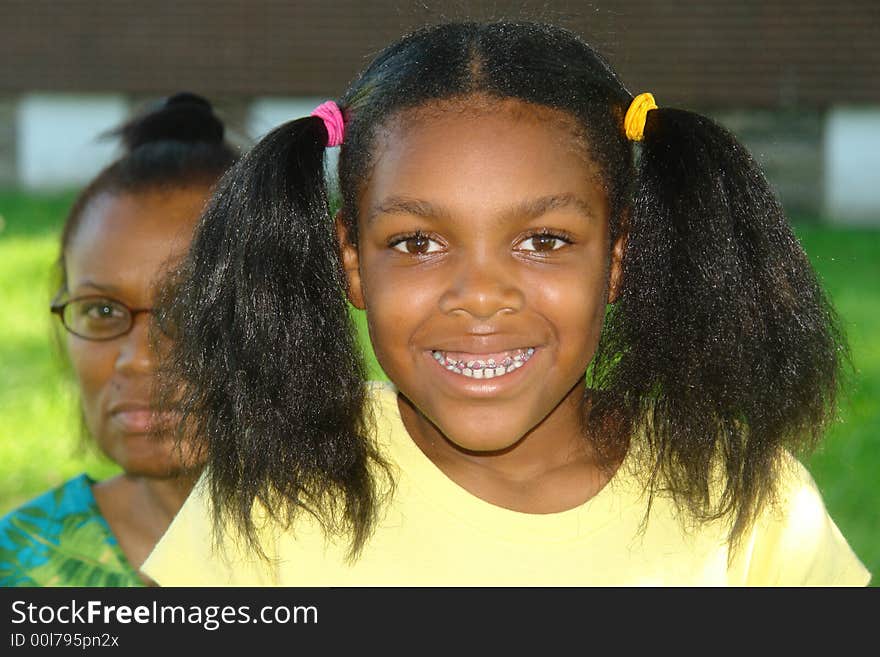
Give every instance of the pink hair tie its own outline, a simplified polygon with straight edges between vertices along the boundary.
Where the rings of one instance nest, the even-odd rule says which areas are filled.
[[[320,117],[324,122],[328,135],[327,147],[331,147],[343,144],[344,130],[344,122],[342,114],[337,104],[333,101],[328,101],[323,103],[313,110],[311,115]]]

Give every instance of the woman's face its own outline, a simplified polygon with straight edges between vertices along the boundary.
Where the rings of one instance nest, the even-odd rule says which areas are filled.
[[[598,170],[585,156],[566,117],[551,110],[538,110],[517,101],[498,101],[488,108],[416,113],[395,124],[384,137],[359,204],[357,248],[342,246],[353,304],[365,307],[370,334],[380,365],[421,417],[423,427],[433,426],[462,451],[482,453],[507,450],[538,427],[548,428],[548,435],[579,434],[576,426],[586,369],[598,342],[611,283],[617,280],[619,247],[609,259],[608,201]]]
[[[132,194],[99,194],[84,209],[80,222],[65,251],[68,299],[96,295],[120,302],[133,309],[153,307],[153,287],[174,261],[182,257],[190,243],[195,225],[209,194],[207,186],[148,191]],[[156,370],[156,358],[150,347],[149,328],[151,316],[148,312],[135,315],[133,327],[127,334],[105,341],[92,341],[67,333],[67,346],[80,391],[82,408],[87,428],[105,454],[131,475],[166,477],[179,475],[186,465],[168,429],[152,435],[150,426],[160,418],[151,413],[151,391]]]

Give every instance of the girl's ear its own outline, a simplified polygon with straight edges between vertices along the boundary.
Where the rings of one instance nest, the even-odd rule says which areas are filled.
[[[626,246],[626,242],[628,235],[627,231],[622,231],[621,234],[614,243],[611,254],[607,303],[612,304],[617,301],[621,287],[623,275],[623,258]]]
[[[357,247],[348,237],[348,231],[341,213],[337,212],[335,219],[335,226],[342,262],[347,284],[347,297],[351,304],[359,310],[365,309],[359,266],[359,256]]]

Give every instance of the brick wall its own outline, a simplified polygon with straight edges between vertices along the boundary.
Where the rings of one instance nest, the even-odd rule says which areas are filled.
[[[771,0],[712,0],[696,3],[669,2],[665,0],[595,1],[394,2],[387,0],[209,0],[4,0],[0,27],[0,93],[36,91],[118,91],[136,94],[165,93],[168,89],[186,88],[212,95],[301,95],[336,96],[376,50],[414,26],[447,18],[496,16],[546,18],[577,30],[605,52],[633,91],[651,89],[663,104],[753,107],[825,106],[838,103],[880,103],[880,3],[875,0]]]
[[[14,98],[0,96],[0,187],[13,185],[17,180],[17,164],[16,159],[17,153],[15,141],[15,120],[16,102]]]
[[[824,202],[823,114],[814,110],[792,109],[777,110],[723,111],[712,112],[712,117],[731,131],[749,150],[764,172],[788,213],[802,219],[811,219],[822,210]]]

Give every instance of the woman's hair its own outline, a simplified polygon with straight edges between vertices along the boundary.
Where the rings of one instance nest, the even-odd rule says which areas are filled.
[[[106,134],[120,139],[124,149],[123,155],[104,168],[76,197],[67,216],[61,232],[60,253],[56,265],[57,293],[65,292],[67,286],[65,253],[79,226],[84,211],[92,200],[103,194],[133,194],[162,189],[173,189],[201,185],[213,185],[238,158],[237,150],[224,140],[224,124],[215,114],[211,105],[206,99],[192,93],[177,93]]]
[[[650,492],[666,491],[698,520],[729,518],[731,542],[741,536],[772,491],[781,448],[799,449],[816,441],[833,415],[844,343],[834,314],[759,167],[729,132],[701,115],[666,107],[649,111],[641,147],[626,139],[622,122],[633,97],[601,55],[568,30],[542,23],[447,23],[410,34],[382,51],[338,100],[346,121],[339,163],[342,217],[350,240],[357,244],[357,199],[370,171],[380,134],[392,119],[439,101],[515,99],[568,114],[601,173],[610,204],[610,248],[619,236],[626,240],[620,296],[608,314],[585,389],[585,427],[602,427],[589,435],[610,468],[634,440],[645,447]],[[169,314],[179,332],[168,365],[185,382],[187,415],[207,450],[217,527],[229,518],[259,548],[252,513],[255,501],[288,524],[301,509],[318,517],[326,530],[350,536],[354,557],[374,524],[378,495],[369,464],[381,462],[368,432],[362,366],[346,311],[344,283],[322,169],[328,129],[314,116],[289,122],[272,131],[226,175],[203,219]],[[710,495],[721,473],[721,494]]]

